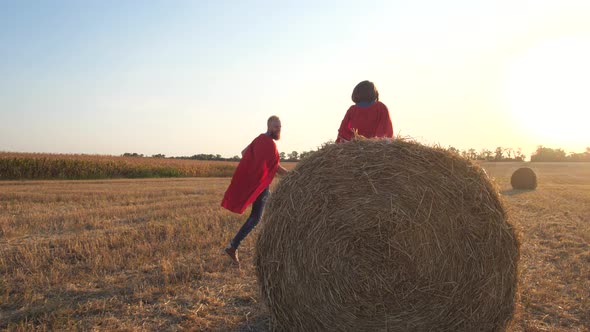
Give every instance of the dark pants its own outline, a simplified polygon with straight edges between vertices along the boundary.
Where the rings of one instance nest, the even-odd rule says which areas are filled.
[[[250,215],[231,242],[230,243],[231,246],[236,249],[238,248],[241,242],[255,227],[258,223],[262,215],[265,204],[270,192],[268,187],[262,191],[254,202],[252,206],[251,214]]]

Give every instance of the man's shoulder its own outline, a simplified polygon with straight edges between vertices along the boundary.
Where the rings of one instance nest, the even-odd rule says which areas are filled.
[[[267,141],[268,139],[273,140],[269,136],[264,133],[260,134],[254,138],[253,142]]]
[[[256,145],[272,146],[276,146],[276,145],[272,137],[269,136],[264,133],[262,134],[261,134],[254,139],[252,143]]]
[[[251,141],[251,145],[254,144],[255,144],[260,141],[262,137],[260,137],[264,135],[265,134],[261,134],[257,136]]]

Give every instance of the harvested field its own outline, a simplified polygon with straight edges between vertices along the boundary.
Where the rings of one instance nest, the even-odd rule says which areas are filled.
[[[243,269],[235,269],[221,251],[246,218],[220,209],[219,204],[230,178],[178,178],[160,179],[74,181],[0,181],[0,328],[25,332],[33,329],[66,330],[212,330],[233,331],[266,330],[269,316],[260,299],[253,263],[257,230],[245,240],[240,250]],[[590,323],[590,163],[483,163],[483,167],[496,181],[504,198],[510,219],[521,234],[520,278],[518,284],[520,294],[513,323],[508,331],[588,331]],[[510,176],[518,167],[531,167],[539,177],[536,191],[520,191],[511,189]]]

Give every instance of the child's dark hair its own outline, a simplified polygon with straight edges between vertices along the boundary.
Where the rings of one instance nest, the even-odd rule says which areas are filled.
[[[357,84],[353,91],[352,95],[352,99],[354,103],[365,102],[374,102],[379,100],[379,95],[378,91],[373,82],[366,80]]]

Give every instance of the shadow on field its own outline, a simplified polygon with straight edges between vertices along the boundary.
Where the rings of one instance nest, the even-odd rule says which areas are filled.
[[[124,308],[127,303],[135,302],[138,300],[133,297],[132,289],[125,287],[109,287],[105,289],[89,290],[68,290],[58,289],[48,292],[45,300],[37,304],[28,305],[22,308],[11,310],[5,310],[0,306],[0,329],[9,329],[11,324],[18,331],[18,325],[24,322],[42,323],[54,319],[58,316],[62,317],[61,322],[67,323],[70,318],[75,325],[76,318],[110,316],[114,311],[121,315],[125,315]],[[172,326],[181,322],[183,318],[173,315],[161,315],[160,317],[162,326]],[[152,298],[144,301],[148,305],[153,304],[157,305],[163,293],[152,294]],[[115,304],[115,307],[105,308],[103,302],[120,302]]]
[[[503,196],[513,196],[522,194],[530,192],[532,192],[535,190],[522,190],[511,189],[507,190],[504,190],[499,193]]]
[[[254,331],[271,331],[270,326],[270,319],[269,315],[259,315],[249,319],[246,323],[236,326],[236,328],[230,330],[233,331],[239,332]]]
[[[7,308],[3,308],[0,312],[0,328],[7,328],[11,324],[18,324],[22,322],[41,320],[48,316],[53,315],[61,308],[68,307],[73,309],[80,305],[87,303],[92,300],[108,299],[110,297],[120,295],[126,291],[123,289],[108,289],[110,290],[92,291],[84,291],[58,290],[50,292],[46,295],[46,300],[37,304],[31,304],[18,309],[11,310]],[[88,312],[90,314],[95,312]]]

